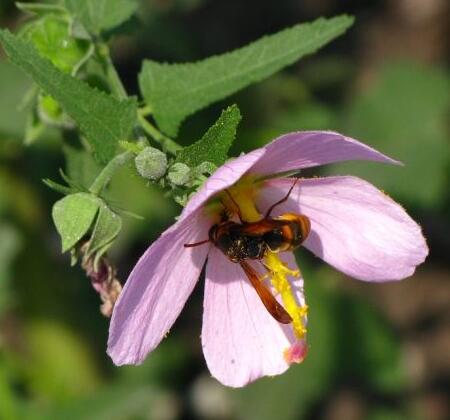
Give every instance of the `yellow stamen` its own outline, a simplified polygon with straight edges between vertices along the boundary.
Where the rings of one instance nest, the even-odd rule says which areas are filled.
[[[278,254],[272,252],[268,252],[265,257],[264,261],[271,274],[271,282],[273,286],[281,296],[285,308],[292,318],[293,320],[293,327],[295,334],[299,339],[304,338],[306,331],[305,318],[307,314],[307,305],[303,306],[299,305],[289,282],[287,276],[299,277],[300,275],[299,270],[292,270],[279,258]]]
[[[296,277],[300,277],[300,270],[291,270],[280,258],[278,254],[268,251],[264,258],[264,263],[268,270],[268,275],[275,290],[280,294],[285,308],[293,320],[292,327],[297,338],[302,339],[307,332],[305,322],[308,309],[306,305],[299,305],[289,282],[288,276]],[[242,180],[237,184],[228,190],[231,195],[233,200],[224,192],[221,198],[231,213],[238,214],[237,203],[243,220],[247,222],[255,222],[261,220],[262,217],[255,205],[254,201],[257,190],[252,179],[247,178]]]
[[[237,204],[241,213],[243,220],[247,222],[255,222],[260,220],[261,216],[255,206],[254,199],[257,192],[251,178],[242,178],[239,183],[228,189],[228,191],[235,203],[233,202],[228,194],[224,193],[222,194],[223,200],[229,211],[234,214],[238,214]]]

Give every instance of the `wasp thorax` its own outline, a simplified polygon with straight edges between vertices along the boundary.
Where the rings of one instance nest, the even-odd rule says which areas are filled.
[[[253,236],[242,234],[242,225],[230,221],[218,225],[214,225],[210,230],[209,235],[210,240],[233,262],[239,262],[248,259],[262,259],[267,248],[266,244],[261,236]]]

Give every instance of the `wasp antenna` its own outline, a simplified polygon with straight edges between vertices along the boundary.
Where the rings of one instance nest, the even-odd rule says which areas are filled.
[[[299,180],[301,178],[295,178],[295,180],[288,192],[283,198],[272,205],[267,211],[265,215],[265,218],[268,218],[275,207],[281,204],[286,201],[289,197],[293,189]]]
[[[229,189],[226,189],[224,190],[230,199],[236,207],[237,209],[237,213],[239,218],[241,222],[243,222],[242,217],[241,211],[239,206],[231,194],[228,190]]]
[[[206,240],[205,240],[195,243],[188,244],[184,244],[184,247],[187,248],[196,247],[204,244],[210,242],[210,240],[208,239]]]

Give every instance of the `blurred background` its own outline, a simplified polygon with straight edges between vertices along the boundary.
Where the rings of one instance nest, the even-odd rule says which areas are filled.
[[[139,16],[128,23],[112,42],[114,60],[129,92],[137,94],[137,74],[144,57],[170,62],[194,60],[229,50],[296,23],[341,13],[354,14],[357,22],[343,37],[279,74],[191,117],[183,126],[180,137],[187,144],[199,138],[227,104],[238,103],[244,117],[233,149],[234,155],[262,145],[284,132],[303,129],[334,129],[357,138],[406,163],[402,169],[367,163],[338,165],[321,169],[319,173],[356,174],[369,180],[402,203],[409,213],[421,223],[432,253],[413,277],[399,283],[369,284],[347,278],[302,250],[296,255],[306,281],[306,294],[310,309],[310,353],[302,365],[292,367],[284,376],[263,379],[239,391],[225,388],[208,375],[200,344],[203,285],[201,281],[169,336],[142,366],[115,368],[105,352],[109,321],[99,313],[99,298],[79,267],[70,268],[69,256],[60,254],[60,242],[50,217],[52,204],[61,197],[42,184],[41,178],[59,179],[58,169],[65,166],[58,131],[48,130],[36,144],[23,145],[25,115],[18,107],[31,82],[0,53],[0,419],[90,419],[282,419],[346,419],[450,419],[449,389],[450,385],[450,217],[449,69],[449,2],[445,0],[228,0],[141,0]],[[124,218],[125,226],[110,255],[123,281],[140,255],[181,210],[174,203],[126,169],[114,181],[109,195],[146,219]],[[25,21],[11,0],[0,0],[0,26],[15,30]]]

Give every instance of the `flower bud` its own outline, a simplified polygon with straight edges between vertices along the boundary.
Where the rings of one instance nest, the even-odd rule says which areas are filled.
[[[173,164],[169,170],[168,178],[171,183],[177,186],[181,186],[185,185],[190,181],[191,177],[191,169],[184,163],[180,162]]]
[[[150,147],[146,147],[136,156],[135,161],[136,168],[139,174],[144,178],[149,179],[153,181],[157,180],[163,176],[166,172],[167,168],[167,158],[165,154],[161,151],[157,149]]]

